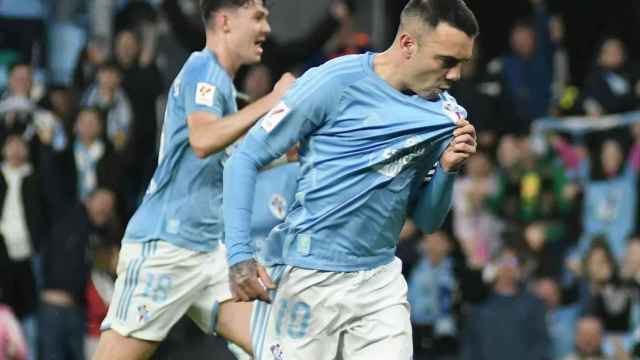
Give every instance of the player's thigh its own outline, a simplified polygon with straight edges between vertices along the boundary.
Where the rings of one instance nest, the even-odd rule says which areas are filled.
[[[245,351],[251,354],[253,353],[251,342],[251,335],[250,331],[251,317],[253,306],[253,302],[235,302],[231,300],[221,303],[216,326],[216,333],[221,336],[239,346]]]
[[[346,327],[343,332],[340,352],[343,359],[410,359],[413,353],[412,336],[412,330],[410,320],[410,308],[407,298],[407,285],[401,273],[401,264],[398,260],[378,268],[364,273],[366,279],[350,296],[351,302],[357,315],[355,320]]]
[[[339,304],[344,295],[338,285],[333,283],[333,274],[280,266],[269,269],[273,272],[271,277],[277,282],[277,288],[271,292],[272,304],[256,301],[252,319],[252,336],[255,356],[257,360],[269,359],[308,360],[318,360],[333,359],[338,349],[340,325],[345,322],[349,315]]]
[[[356,360],[383,359],[390,359],[407,360],[411,359],[413,354],[412,333],[408,310],[405,306],[398,304],[378,313],[367,316],[350,327],[344,332],[340,351],[342,359]]]
[[[206,285],[206,275],[201,272],[200,263],[205,260],[202,254],[180,248],[163,241],[152,241],[143,243],[123,243],[118,268],[118,276],[112,301],[107,315],[101,327],[103,331],[113,330],[121,336],[156,342],[162,341],[176,322],[182,317]]]
[[[150,358],[158,347],[159,343],[132,338],[123,336],[112,330],[109,330],[102,333],[93,360],[145,360]]]

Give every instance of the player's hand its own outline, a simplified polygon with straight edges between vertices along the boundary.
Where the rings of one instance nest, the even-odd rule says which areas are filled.
[[[276,84],[274,86],[272,93],[275,97],[279,99],[284,96],[285,93],[291,88],[294,83],[296,79],[291,73],[287,72],[287,73],[283,74]]]
[[[249,259],[232,266],[229,271],[231,292],[236,301],[250,301],[258,299],[271,304],[271,300],[267,290],[275,287],[265,268],[259,264],[253,259]]]
[[[454,137],[449,146],[442,155],[440,162],[443,169],[447,172],[457,171],[464,162],[476,152],[477,144],[477,138],[474,126],[466,120],[459,120],[457,123],[458,128],[454,130]]]

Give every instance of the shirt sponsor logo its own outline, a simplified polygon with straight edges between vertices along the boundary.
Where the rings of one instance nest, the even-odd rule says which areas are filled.
[[[426,151],[425,147],[421,147],[403,156],[398,155],[401,149],[386,149],[383,151],[381,164],[374,165],[374,169],[386,177],[397,177],[403,169],[417,158],[423,155]],[[410,148],[416,146],[419,140],[415,137],[411,137],[405,141],[405,145],[404,148]]]
[[[284,102],[280,102],[277,106],[272,109],[264,118],[261,123],[261,127],[269,134],[289,113],[290,109]]]
[[[199,82],[197,85],[195,97],[195,103],[201,105],[212,107],[214,102],[214,97],[216,88],[212,85],[204,82]]]

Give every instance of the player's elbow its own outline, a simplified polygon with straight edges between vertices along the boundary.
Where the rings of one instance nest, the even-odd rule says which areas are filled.
[[[201,137],[195,136],[190,135],[189,140],[190,145],[192,150],[197,158],[201,159],[205,158],[212,153],[209,146],[207,146],[206,142]]]

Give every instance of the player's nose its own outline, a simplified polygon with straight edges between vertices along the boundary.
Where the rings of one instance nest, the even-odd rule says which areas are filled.
[[[263,27],[263,33],[266,35],[270,33],[271,33],[271,27],[268,21],[265,21]]]
[[[450,81],[457,81],[461,78],[462,66],[463,65],[459,64],[450,69],[447,73],[446,75],[446,79]]]

